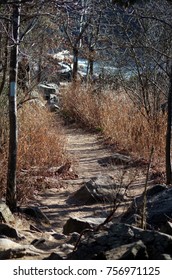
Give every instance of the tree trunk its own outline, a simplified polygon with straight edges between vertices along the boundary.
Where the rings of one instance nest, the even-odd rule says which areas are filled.
[[[171,184],[172,182],[172,178],[171,161],[171,134],[172,116],[172,65],[171,63],[170,78],[169,88],[168,97],[168,107],[167,124],[166,141],[166,182],[167,184]]]
[[[8,60],[8,35],[6,35],[4,47],[4,56],[2,60],[2,52],[1,54],[1,62],[4,61],[4,63],[2,63],[2,67],[3,65],[2,69],[3,75],[2,73],[2,78],[0,86],[0,96],[2,93],[5,85],[6,79],[7,70]],[[9,30],[9,22],[7,22],[6,27],[7,33]],[[1,37],[1,47],[0,45],[1,50],[1,52],[3,48],[2,43],[3,45],[2,39]]]
[[[43,56],[44,44],[44,33],[42,33],[41,38],[42,43],[41,44],[39,47],[39,51],[38,64],[38,70],[37,81],[39,84],[42,80],[42,73],[43,75],[42,71],[43,73],[42,68],[42,64],[43,58],[42,60]]]
[[[16,175],[17,153],[18,134],[17,119],[17,99],[16,95],[17,91],[17,82],[18,60],[18,54],[19,36],[20,14],[21,6],[20,4],[16,5],[14,3],[13,7],[12,22],[12,30],[13,46],[11,47],[10,60],[10,64],[9,87],[9,124],[10,128],[9,141],[9,151],[8,166],[7,183],[6,198],[6,202],[10,209],[14,212],[17,206],[16,191]]]
[[[94,49],[91,47],[89,51],[89,77],[92,78],[93,77],[94,65]]]
[[[79,48],[75,47],[73,49],[73,71],[72,76],[74,81],[75,81],[77,77],[78,67],[78,49]]]

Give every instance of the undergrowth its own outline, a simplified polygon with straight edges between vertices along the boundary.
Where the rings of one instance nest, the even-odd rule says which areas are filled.
[[[68,120],[72,120],[77,122],[84,128],[92,128],[102,132],[107,143],[113,145],[117,150],[125,152],[126,154],[130,154],[136,157],[148,160],[152,145],[154,148],[154,163],[164,161],[165,144],[166,116],[159,112],[158,112],[152,117],[146,115],[144,109],[135,105],[123,91],[109,91],[109,90],[101,92],[94,90],[94,85],[87,85],[74,84],[63,91],[63,116]]]
[[[51,113],[43,107],[40,106],[33,103],[25,103],[18,111],[18,146],[17,169],[17,185],[18,201],[25,201],[30,198],[38,191],[36,190],[41,188],[42,182],[38,182],[31,178],[30,170],[34,167],[41,169],[45,169],[50,167],[59,166],[63,164],[68,160],[65,148],[65,137],[61,126],[57,118],[57,116]],[[0,199],[4,196],[5,192],[7,172],[8,150],[8,140],[6,136],[6,141],[1,149],[0,156]],[[8,133],[8,127],[7,125],[5,134]],[[8,119],[8,116],[5,117]]]

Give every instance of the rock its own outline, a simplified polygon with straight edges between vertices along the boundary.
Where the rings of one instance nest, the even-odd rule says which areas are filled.
[[[109,231],[109,235],[118,236],[121,240],[122,243],[129,243],[134,242],[140,240],[144,243],[147,248],[148,256],[149,254],[149,259],[159,259],[160,255],[163,254],[167,253],[167,254],[171,253],[172,245],[172,236],[156,231],[152,230],[143,230],[139,228],[125,224],[120,224],[116,226],[115,224],[110,227]],[[121,233],[121,238],[120,236]]]
[[[69,254],[73,251],[74,247],[74,245],[65,243],[60,246],[59,247],[60,250],[63,255],[65,255]]]
[[[38,221],[42,222],[49,225],[51,224],[49,219],[48,218],[38,207],[32,206],[31,207],[21,208],[20,209],[21,212],[24,213],[29,216],[37,220]]]
[[[115,249],[108,250],[104,252],[99,253],[94,259],[115,260],[119,259],[122,260],[143,260],[148,259],[148,254],[146,248],[146,247],[140,239],[139,241],[129,244],[123,245],[119,247],[113,248]]]
[[[20,244],[10,240],[6,238],[1,238],[0,241],[0,249],[1,253],[3,251],[7,251],[5,250],[11,249],[22,248],[22,244],[21,246]]]
[[[74,218],[70,217],[67,221],[63,227],[63,234],[65,234],[67,235],[73,232],[81,233],[84,229],[91,229],[100,224],[106,219],[102,218],[93,218],[89,217],[81,218]]]
[[[18,239],[20,239],[20,237],[16,229],[13,228],[5,224],[0,224],[0,235],[3,235],[7,237]]]
[[[9,208],[3,201],[0,201],[0,219],[1,219],[6,223],[14,223],[15,220],[14,217]]]
[[[146,246],[144,244],[141,240],[138,241],[129,245],[126,251],[119,259],[124,260],[146,260],[148,259],[148,255]],[[121,249],[122,245],[120,248]],[[125,244],[124,246],[126,246]]]
[[[167,235],[156,231],[150,230],[145,230],[125,224],[115,224],[111,225],[109,229],[105,231],[91,235],[87,238],[83,238],[76,251],[69,254],[67,259],[129,259],[161,259],[163,254],[171,255],[172,249],[172,236]]]
[[[147,196],[150,197],[158,194],[163,191],[168,189],[167,186],[168,185],[162,184],[158,184],[154,186],[147,190]]]
[[[46,251],[50,250],[55,249],[59,246],[59,242],[55,241],[57,240],[52,240],[54,241],[47,239],[49,240],[42,238],[38,239],[33,240],[31,244],[38,249]]]
[[[98,161],[98,162],[101,166],[106,167],[109,165],[128,165],[131,161],[132,163],[132,161],[131,157],[121,154],[117,153],[116,153],[111,156],[106,157],[99,160]]]
[[[37,256],[41,255],[37,252],[31,251],[24,248],[17,248],[15,249],[9,249],[6,251],[0,252],[0,260],[11,259],[22,258],[26,256]]]
[[[45,260],[63,260],[62,256],[60,254],[56,253],[52,252],[54,253],[52,253],[46,258],[43,259]]]
[[[77,201],[79,201],[85,204],[89,204],[101,202],[107,202],[112,203],[116,199],[118,199],[123,200],[125,191],[125,188],[120,186],[115,183],[113,177],[106,175],[108,176],[101,176],[95,177],[90,180],[83,185],[79,190],[75,192],[75,194],[70,197],[69,200],[73,199]]]
[[[162,226],[162,224],[166,224],[167,221],[171,218],[172,218],[172,188],[168,188],[164,185],[157,185],[152,188],[152,189],[148,190],[147,197],[147,203],[146,207],[147,213],[147,224],[155,228],[158,228]],[[142,211],[143,195],[142,195],[135,199],[134,200],[131,206],[128,210],[123,216],[121,220],[121,222],[122,222],[126,223],[129,218],[134,214],[142,215]]]
[[[2,252],[0,252],[0,260],[12,259],[11,258],[13,257],[12,250],[10,249],[7,250]]]
[[[168,254],[162,254],[161,256],[160,254],[159,260],[172,260],[172,256]]]
[[[51,83],[46,83],[44,84],[39,84],[38,86],[41,91],[42,91],[43,95],[43,97],[47,100],[49,100],[51,95],[53,95],[53,96],[58,94],[59,92],[59,88],[57,84]]]
[[[75,245],[78,240],[80,236],[81,235],[77,232],[73,232],[70,234],[70,238],[67,243],[72,244],[74,244]]]
[[[54,239],[59,240],[65,240],[67,237],[63,234],[57,233],[53,233],[52,236]]]
[[[162,225],[160,229],[160,231],[169,235],[172,235],[172,223],[168,221]]]
[[[1,259],[14,258],[20,258],[24,256],[39,256],[43,251],[36,249],[34,246],[30,245],[22,245],[18,243],[12,241],[8,239],[2,238],[0,238],[0,257]]]
[[[36,247],[40,247],[38,246],[46,241],[45,240],[44,238],[39,238],[41,239],[35,239],[30,243]]]

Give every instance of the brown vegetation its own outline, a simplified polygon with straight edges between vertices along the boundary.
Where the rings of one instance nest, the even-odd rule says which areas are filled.
[[[18,131],[19,135],[18,152],[18,157],[17,168],[18,172],[17,181],[18,193],[19,195],[18,200],[22,201],[26,198],[31,197],[36,190],[36,186],[34,181],[30,177],[30,170],[34,167],[45,170],[50,167],[59,166],[63,164],[67,161],[67,155],[65,151],[65,138],[63,134],[63,131],[59,122],[56,115],[49,112],[43,107],[41,107],[33,103],[26,103],[18,111],[19,123],[19,127]],[[0,162],[0,181],[1,185],[0,192],[0,198],[4,195],[5,191],[7,170],[7,149],[8,151],[7,143],[7,137],[6,142],[1,149],[0,156],[1,161]],[[1,138],[5,137],[7,131],[3,131],[4,135],[1,135]],[[8,114],[6,115],[6,123],[7,121]],[[6,126],[6,130],[8,130],[8,126]]]
[[[108,143],[112,144],[119,150],[125,151],[125,153],[131,154],[136,157],[148,159],[149,157],[152,146],[154,147],[154,162],[164,162],[165,145],[166,115],[164,115],[160,112],[156,112],[153,117],[147,116],[143,108],[135,106],[128,96],[121,90],[117,91],[108,91],[101,92],[94,90],[93,86],[84,86],[77,84],[66,89],[63,93],[63,114],[67,119],[76,121],[88,128],[92,128],[102,132]]]

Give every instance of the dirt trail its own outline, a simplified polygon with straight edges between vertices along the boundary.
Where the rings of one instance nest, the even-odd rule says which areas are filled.
[[[108,149],[103,146],[101,138],[96,134],[85,132],[81,129],[77,128],[69,128],[69,126],[66,130],[66,134],[68,141],[68,152],[73,156],[76,161],[77,165],[76,166],[76,171],[80,179],[88,180],[92,177],[99,175],[108,174],[114,174],[114,167],[110,166],[107,168],[101,166],[98,162],[100,160],[113,154]]]
[[[111,165],[105,166],[107,167],[102,167],[99,163],[101,160],[113,154],[112,152],[106,148],[102,143],[101,138],[96,134],[85,132],[81,129],[75,127],[69,126],[64,128],[67,139],[68,140],[67,149],[69,153],[74,160],[75,163],[74,166],[76,174],[78,174],[78,178],[73,180],[63,180],[60,188],[59,183],[55,181],[55,187],[48,190],[39,197],[39,203],[43,206],[45,206],[44,213],[47,215],[51,222],[51,225],[56,232],[62,233],[64,222],[71,216],[79,217],[90,216],[97,216],[99,217],[106,216],[110,206],[100,204],[90,205],[92,206],[74,204],[66,202],[69,197],[78,189],[79,189],[83,182],[88,180],[92,177],[99,175],[103,175],[107,174],[112,176],[118,180],[123,173],[123,166],[117,165],[118,166]],[[143,185],[141,185],[143,177],[143,170],[137,169],[137,174],[135,178],[136,187],[132,188],[130,194],[132,195],[141,193],[143,189]],[[131,180],[130,175],[135,173],[136,168],[129,168],[125,173],[127,180]]]

